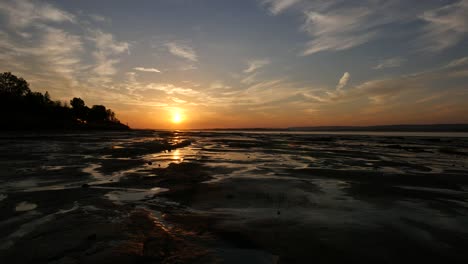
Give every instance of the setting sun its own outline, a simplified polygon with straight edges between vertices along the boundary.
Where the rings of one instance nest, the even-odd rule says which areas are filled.
[[[176,113],[173,114],[171,122],[176,124],[181,123],[183,119],[181,114],[176,112]]]

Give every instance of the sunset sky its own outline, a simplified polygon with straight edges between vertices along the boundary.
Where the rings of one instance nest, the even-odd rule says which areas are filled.
[[[81,97],[88,105],[103,104],[115,111],[119,119],[134,128],[211,128],[234,127],[278,127],[332,125],[369,125],[415,123],[468,123],[468,0],[411,0],[368,0],[356,1],[334,0],[157,0],[138,1],[100,0],[60,1],[0,0],[0,72],[9,71],[28,80],[33,91],[49,92],[53,98],[68,101],[74,97]]]

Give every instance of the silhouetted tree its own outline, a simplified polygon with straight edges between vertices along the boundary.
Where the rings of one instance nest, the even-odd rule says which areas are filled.
[[[70,104],[73,108],[80,109],[85,107],[85,102],[80,98],[76,98],[76,97],[71,100],[70,99]]]
[[[44,100],[46,104],[50,104],[52,102],[50,98],[50,95],[48,91],[46,91],[44,95]]]
[[[57,101],[53,101],[47,91],[44,95],[39,92],[31,92],[28,83],[23,79],[17,77],[9,72],[0,73],[0,128],[13,129],[27,129],[42,128],[51,129],[55,128],[68,129],[81,129],[85,128],[96,129],[128,129],[128,126],[121,124],[115,116],[114,112],[102,105],[95,105],[90,109],[81,98],[74,98],[70,101],[71,109],[68,102]]]
[[[7,96],[20,97],[30,93],[29,85],[23,78],[19,78],[9,72],[5,72],[0,74],[0,95],[3,96]]]
[[[41,111],[45,109],[48,103],[44,95],[43,95],[39,92],[29,92],[25,97],[27,108],[31,109],[35,109],[37,111]]]
[[[72,105],[72,111],[74,118],[80,120],[78,121],[83,122],[87,120],[90,109],[86,106],[84,101],[80,98],[76,98],[75,96],[70,102],[71,107]]]
[[[90,111],[88,118],[89,121],[96,122],[101,122],[108,121],[107,111],[105,106],[101,105],[93,105],[93,106]]]
[[[115,113],[110,109],[107,109],[107,119],[112,122],[120,122],[116,117]]]

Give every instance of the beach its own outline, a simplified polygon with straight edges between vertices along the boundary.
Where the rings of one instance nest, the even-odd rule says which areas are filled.
[[[468,137],[465,133],[344,133],[217,131],[168,131],[135,130],[120,132],[38,133],[0,133],[0,262],[5,263],[309,263],[342,263],[346,261],[370,263],[404,263],[415,262],[438,263],[467,263],[468,256],[464,251],[468,245]]]

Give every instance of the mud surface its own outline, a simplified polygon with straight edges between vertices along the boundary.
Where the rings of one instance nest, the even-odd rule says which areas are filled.
[[[0,263],[334,263],[357,261],[368,263],[467,263],[468,233],[468,138],[427,135],[410,136],[386,135],[327,135],[291,133],[193,132],[130,131],[125,132],[74,134],[0,134]]]

